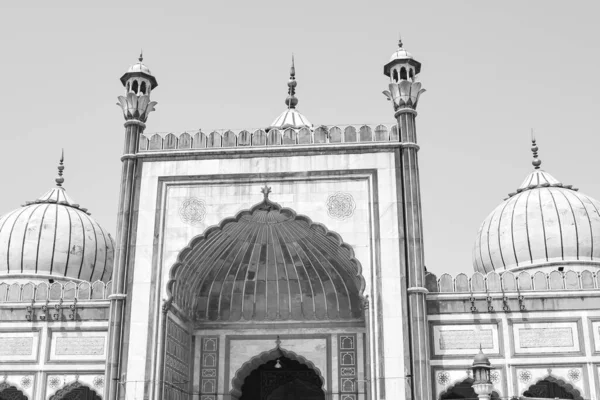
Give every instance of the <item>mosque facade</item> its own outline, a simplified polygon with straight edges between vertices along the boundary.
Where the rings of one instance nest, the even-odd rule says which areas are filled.
[[[473,249],[473,272],[436,276],[425,269],[416,122],[418,105],[424,89],[419,79],[422,64],[400,45],[382,70],[389,81],[383,93],[389,101],[391,123],[375,125],[314,126],[298,109],[296,72],[292,61],[285,110],[269,125],[259,129],[147,133],[158,82],[141,58],[121,78],[125,93],[117,99],[125,120],[117,231],[115,239],[66,193],[62,158],[55,185],[47,193],[0,217],[0,400],[49,399],[299,400],[494,399],[531,398],[600,399],[600,203],[542,170],[535,139],[532,144],[533,167],[520,186],[492,211],[479,228]]]

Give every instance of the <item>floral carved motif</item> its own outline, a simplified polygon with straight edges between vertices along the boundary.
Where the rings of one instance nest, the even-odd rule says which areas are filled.
[[[58,388],[61,384],[61,379],[57,376],[50,376],[48,380],[48,386],[53,389],[54,389]]]
[[[355,202],[352,195],[347,193],[338,192],[329,196],[326,202],[327,210],[328,215],[332,218],[339,220],[344,220],[351,217],[354,213],[356,206]]]
[[[437,376],[437,380],[440,385],[446,385],[448,384],[450,380],[450,376],[448,372],[442,371],[443,372],[439,372]]]
[[[519,372],[519,380],[523,383],[527,383],[532,380],[532,375],[530,371],[526,370],[523,370]]]
[[[498,384],[500,381],[500,374],[496,371],[492,371],[490,374],[490,379],[493,384]]]
[[[195,225],[203,222],[206,216],[206,206],[204,201],[194,197],[191,197],[184,200],[181,205],[179,209],[179,214],[183,222],[187,223],[191,225]]]
[[[95,377],[94,376],[93,383],[92,381],[94,387],[101,388],[104,386],[104,376],[100,375],[99,375]]]
[[[23,376],[20,381],[21,386],[23,389],[27,389],[31,387],[32,383],[32,377],[30,376]]]
[[[577,369],[570,369],[567,374],[568,377],[571,381],[576,382],[580,380],[581,374],[579,370]]]

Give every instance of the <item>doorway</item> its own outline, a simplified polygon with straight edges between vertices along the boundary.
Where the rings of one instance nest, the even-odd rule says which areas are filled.
[[[325,400],[325,394],[322,388],[323,382],[317,373],[312,369],[306,365],[282,355],[280,358],[266,362],[250,373],[246,378],[242,387],[242,394],[239,400]]]

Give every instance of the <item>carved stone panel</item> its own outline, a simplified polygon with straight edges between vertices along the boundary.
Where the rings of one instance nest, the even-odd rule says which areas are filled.
[[[579,336],[580,336],[579,327],[577,322],[553,322],[551,323],[514,323],[513,328],[514,342],[516,354],[536,354],[559,353],[575,353],[580,351]]]
[[[494,324],[468,325],[464,325],[433,325],[432,329],[433,353],[436,356],[449,355],[471,355],[476,353],[481,347],[487,355],[500,354],[500,350],[498,332],[498,326]]]
[[[39,337],[39,332],[30,332],[0,332],[0,360],[5,361],[32,362],[37,360]]]
[[[88,361],[100,361],[105,359],[106,355],[107,332],[101,331],[90,331],[64,332],[52,331],[51,336],[50,361],[65,361],[69,360]]]

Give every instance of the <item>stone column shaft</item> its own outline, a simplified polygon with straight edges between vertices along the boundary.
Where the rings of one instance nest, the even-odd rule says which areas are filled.
[[[412,375],[410,379],[413,399],[428,399],[432,398],[431,380],[429,362],[429,345],[426,308],[426,295],[427,291],[424,287],[424,260],[422,216],[418,162],[418,151],[415,120],[416,112],[413,108],[399,108],[394,117],[397,117],[400,140],[404,145],[401,150],[401,180],[404,221],[404,234],[405,262],[407,285],[409,333]]]
[[[120,367],[122,359],[122,346],[124,323],[124,317],[126,293],[126,284],[128,269],[128,249],[130,241],[131,215],[132,215],[137,159],[126,156],[133,155],[137,152],[140,135],[145,127],[144,123],[136,120],[129,120],[125,123],[126,133],[124,152],[125,156],[122,163],[122,169],[117,228],[115,259],[112,288],[114,293],[109,297],[111,301],[109,319],[110,323],[109,330],[109,339],[106,366],[107,377],[105,387],[104,400],[116,400],[121,396],[119,392],[120,384]]]

